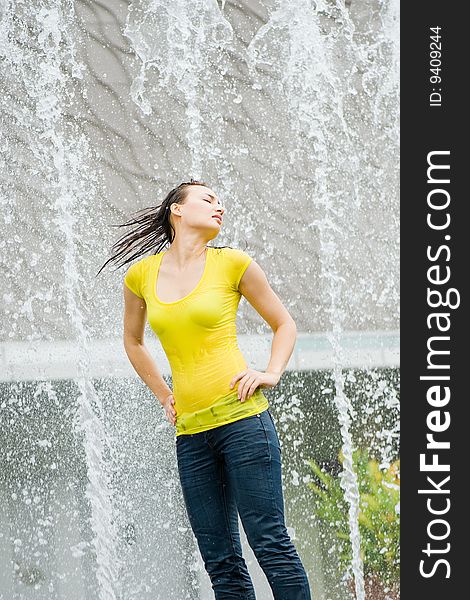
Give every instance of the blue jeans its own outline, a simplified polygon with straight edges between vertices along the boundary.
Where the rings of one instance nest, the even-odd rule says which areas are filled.
[[[188,517],[217,600],[256,600],[254,589],[242,552],[238,527],[238,512],[249,544],[266,576],[276,600],[311,600],[309,584],[303,565],[285,527],[281,472],[281,455],[279,439],[269,409],[258,414],[196,434],[179,435],[175,440],[179,475]]]

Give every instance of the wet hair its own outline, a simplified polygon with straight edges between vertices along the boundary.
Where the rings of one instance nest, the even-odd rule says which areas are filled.
[[[188,182],[183,182],[169,192],[159,206],[142,209],[133,214],[130,219],[121,224],[111,226],[116,227],[132,227],[112,245],[112,255],[101,267],[96,275],[97,277],[108,263],[115,263],[117,269],[150,252],[155,255],[163,249],[166,244],[171,244],[175,236],[175,231],[170,221],[170,206],[174,203],[182,204],[186,199],[188,187],[197,185],[208,187],[206,183],[192,179]]]

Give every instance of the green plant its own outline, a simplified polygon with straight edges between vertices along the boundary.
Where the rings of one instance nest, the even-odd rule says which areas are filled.
[[[353,454],[353,465],[357,475],[360,498],[359,525],[361,540],[361,556],[364,567],[364,575],[372,579],[377,579],[393,590],[399,587],[399,539],[400,523],[398,507],[400,491],[399,460],[395,461],[386,469],[381,469],[377,461],[369,457],[368,450],[358,449]],[[319,519],[333,527],[339,540],[339,566],[344,571],[351,561],[352,557],[348,519],[349,507],[345,499],[339,476],[333,476],[321,469],[313,459],[309,463],[315,479],[307,484],[314,493],[316,514]],[[342,465],[344,459],[341,453],[339,459]]]

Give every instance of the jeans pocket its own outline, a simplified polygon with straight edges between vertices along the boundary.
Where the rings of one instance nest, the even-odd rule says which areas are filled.
[[[280,453],[282,453],[282,450],[279,438],[274,420],[272,415],[268,408],[266,412],[267,412],[271,421],[273,427],[273,431],[277,441],[278,448]]]

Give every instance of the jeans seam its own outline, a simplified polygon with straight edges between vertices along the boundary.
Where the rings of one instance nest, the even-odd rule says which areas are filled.
[[[269,457],[270,464],[272,461],[272,456],[270,447],[269,443],[269,439],[267,431],[265,425],[262,420],[262,418],[260,418],[260,423],[262,427],[267,446]]]
[[[277,514],[277,507],[276,502],[274,496],[274,480],[273,465],[271,449],[270,447],[268,434],[265,425],[260,418],[260,423],[263,429],[264,434],[266,441],[269,457],[269,469],[270,475],[269,480],[270,496],[274,513]]]
[[[234,558],[236,557],[235,545],[232,534],[228,512],[227,503],[226,493],[226,489],[228,482],[227,478],[221,476],[222,494],[224,510],[226,525],[229,533],[232,550]],[[237,567],[239,579],[243,584],[245,596],[245,600],[251,600],[247,594],[250,592],[246,588],[245,582],[243,580],[240,569],[240,566],[237,560]],[[222,462],[219,467],[221,475],[224,468]],[[225,486],[223,485],[225,480]],[[238,520],[238,514],[237,517]]]
[[[268,414],[273,425],[274,430],[277,440],[279,448],[279,451],[282,457],[282,449],[279,437],[277,432],[275,423],[271,413],[268,408],[267,410]]]

